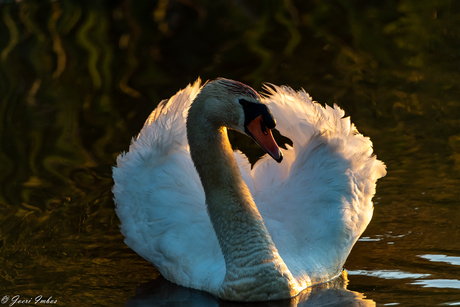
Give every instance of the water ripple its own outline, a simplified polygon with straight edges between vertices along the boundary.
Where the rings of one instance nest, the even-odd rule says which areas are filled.
[[[430,276],[430,274],[419,274],[407,272],[405,272],[397,270],[355,270],[353,271],[348,271],[349,276],[350,275],[354,275],[367,276],[388,279],[413,279],[424,278]]]
[[[428,254],[424,255],[419,255],[419,257],[426,259],[433,262],[443,262],[448,263],[454,265],[460,265],[460,257],[450,256],[435,254]]]
[[[412,283],[412,285],[419,285],[425,288],[429,287],[430,288],[447,288],[460,289],[460,280],[452,279],[431,279],[427,280],[418,280]]]

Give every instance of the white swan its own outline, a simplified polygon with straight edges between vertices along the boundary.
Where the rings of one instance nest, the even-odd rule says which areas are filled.
[[[120,155],[113,170],[115,202],[126,244],[144,258],[154,264],[165,278],[177,284],[209,292],[223,299],[242,301],[260,301],[294,297],[307,287],[330,280],[340,274],[344,263],[353,245],[371,220],[373,210],[372,199],[375,192],[375,181],[386,173],[384,164],[373,155],[371,140],[361,135],[339,107],[323,107],[316,103],[303,91],[296,92],[288,87],[266,87],[267,95],[262,98],[250,87],[238,82],[226,79],[218,79],[201,86],[200,79],[161,104],[152,112],[137,139],[133,140],[128,152]],[[239,151],[232,152],[225,127],[250,135],[269,153],[257,162],[252,169],[246,157]],[[277,121],[276,128],[293,142],[293,147],[289,146],[283,157],[269,130],[276,126],[271,110]]]

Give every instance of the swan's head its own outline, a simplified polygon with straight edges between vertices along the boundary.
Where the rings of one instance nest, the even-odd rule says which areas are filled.
[[[282,152],[276,143],[271,132],[276,125],[276,121],[273,115],[266,105],[262,103],[261,98],[255,90],[248,86],[237,81],[221,78],[219,78],[204,85],[199,95],[205,96],[207,102],[203,113],[209,120],[218,126],[223,126],[240,132],[249,136],[276,161],[281,162],[283,158]]]

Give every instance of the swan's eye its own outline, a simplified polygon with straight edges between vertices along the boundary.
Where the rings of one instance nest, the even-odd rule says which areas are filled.
[[[264,135],[268,135],[268,131],[266,126],[264,122],[262,120],[261,123],[261,128],[262,132]]]

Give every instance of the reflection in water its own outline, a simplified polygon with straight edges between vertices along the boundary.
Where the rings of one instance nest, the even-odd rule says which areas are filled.
[[[332,306],[375,306],[375,302],[365,298],[363,294],[345,289],[348,283],[345,273],[334,280],[328,283],[307,289],[298,296],[290,300],[272,301],[257,303],[246,303],[222,301],[207,293],[187,288],[181,287],[167,281],[161,276],[158,278],[140,286],[136,289],[136,295],[132,298],[128,300],[125,306],[129,307],[152,306],[194,306],[245,307],[260,307],[264,306],[277,307],[296,307],[307,306],[311,307]]]

